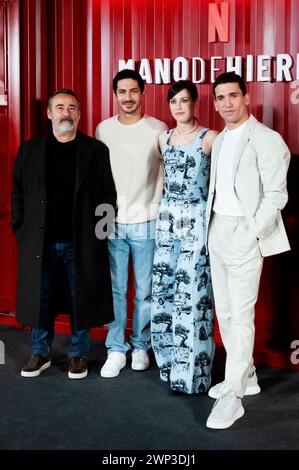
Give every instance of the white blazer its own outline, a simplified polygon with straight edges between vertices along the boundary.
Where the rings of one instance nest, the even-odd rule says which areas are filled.
[[[257,239],[262,256],[268,256],[287,251],[290,247],[282,219],[281,212],[288,199],[286,184],[286,177],[290,159],[290,152],[281,135],[256,120],[254,116],[250,115],[248,122],[241,136],[238,146],[234,170],[234,187],[235,193],[240,203],[243,214],[247,217],[248,228]],[[206,212],[207,228],[209,228],[215,193],[216,172],[219,153],[225,132],[225,130],[218,135],[213,144],[209,193]]]

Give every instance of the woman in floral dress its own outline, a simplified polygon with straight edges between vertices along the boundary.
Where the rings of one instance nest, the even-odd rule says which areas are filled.
[[[169,90],[168,99],[171,113],[176,122],[176,127],[159,135],[159,141],[163,159],[165,185],[159,208],[156,231],[156,244],[153,271],[152,306],[152,344],[161,379],[168,382],[172,390],[190,394],[206,392],[210,385],[210,375],[214,352],[213,327],[213,299],[209,261],[205,246],[205,212],[208,193],[211,145],[217,133],[202,127],[194,116],[194,112],[198,96],[196,86],[189,80],[176,82]]]

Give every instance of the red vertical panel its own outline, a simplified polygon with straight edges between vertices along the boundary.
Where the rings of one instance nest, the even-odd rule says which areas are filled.
[[[189,0],[184,0],[180,3],[182,3],[182,21],[183,19],[182,26],[182,41],[180,42],[181,50],[180,54],[185,56],[188,57],[190,56],[190,34],[189,36],[190,28],[190,7]]]
[[[199,117],[201,124],[207,127],[214,128],[218,127],[216,124],[216,115],[213,111],[213,97],[211,93],[211,88],[209,82],[210,73],[207,60],[206,59],[205,75],[208,83],[203,83],[198,86],[199,94]],[[199,28],[198,41],[198,53],[195,49],[195,55],[207,59],[211,51],[211,46],[207,43],[208,31],[208,6],[206,0],[201,0],[201,3],[198,9],[198,22]],[[194,4],[194,9],[196,9],[196,4]]]
[[[0,169],[1,173],[0,178],[1,185],[0,190],[0,240],[1,254],[0,277],[0,307],[1,311],[12,311],[15,305],[16,275],[16,246],[14,238],[12,235],[10,224],[11,216],[11,190],[12,172],[13,164],[20,140],[20,45],[19,41],[20,35],[19,19],[20,19],[19,0],[8,0],[10,1],[0,3],[0,12],[2,23],[0,30],[0,59],[1,63],[0,82],[0,94],[7,96],[7,101],[0,104]]]
[[[162,26],[163,30],[162,43],[162,50],[160,54],[160,58],[171,58],[172,54],[171,32],[172,28],[171,21],[170,22],[171,17],[170,14],[171,10],[170,5],[171,7],[172,0],[164,0],[163,5],[163,21]],[[161,85],[159,89],[162,89],[161,100],[156,107],[157,111],[161,114],[158,114],[159,119],[160,119],[168,124],[170,123],[170,113],[169,108],[167,102],[167,94],[169,85]],[[159,47],[157,44],[157,54]],[[161,103],[165,105],[161,107]]]
[[[22,82],[22,136],[25,140],[31,138],[45,131],[47,124],[47,120],[45,112],[47,101],[47,89],[48,85],[47,78],[47,19],[46,0],[24,0],[22,3],[22,16],[23,20],[22,31]]]
[[[77,45],[78,50],[81,51],[81,64],[77,64],[81,66],[82,79],[80,83],[81,87],[81,122],[80,127],[91,136],[94,136],[96,126],[99,121],[102,114],[101,109],[102,98],[101,95],[101,87],[104,81],[100,71],[105,71],[105,66],[101,62],[101,2],[98,0],[88,0],[81,9],[81,15],[82,30],[81,43]]]
[[[36,133],[39,135],[45,132],[47,122],[46,115],[48,83],[47,78],[47,32],[46,9],[46,4],[44,0],[36,0],[36,14],[35,19],[36,41],[35,70],[36,68],[36,88],[35,92],[36,100],[36,113],[37,117],[36,124]]]
[[[143,53],[142,58],[147,58],[153,61],[155,54],[155,36],[156,18],[154,14],[155,8],[155,2],[154,0],[150,2],[145,1],[143,10],[144,22],[144,32],[141,34],[144,36]],[[155,86],[147,86],[144,100],[145,110],[147,114],[154,115],[155,113]]]
[[[295,94],[296,90],[299,86],[299,81],[296,82],[294,88],[289,84],[289,92],[286,98],[288,105],[286,106],[287,118],[285,122],[285,133],[287,140],[290,144],[294,154],[299,155],[299,94]],[[288,12],[287,19],[288,17],[289,40],[290,42],[288,46],[292,55],[297,56],[299,49],[299,36],[298,32],[299,18],[298,0],[291,0],[287,2],[288,8]]]
[[[92,13],[93,9],[93,0],[89,0],[85,2],[85,7],[82,13],[83,15],[83,32],[82,36],[83,44],[81,56],[83,68],[82,72],[82,89],[80,99],[81,97],[81,118],[80,127],[86,130],[91,135],[93,135],[92,122],[90,110],[90,104],[93,103],[93,91],[92,87],[93,79],[96,71],[93,72],[93,34],[94,30],[93,17]],[[101,104],[99,103],[95,103],[95,108]]]
[[[132,0],[124,0],[123,13],[123,51],[124,57],[128,57],[128,56],[132,57],[132,4]],[[127,21],[128,17],[131,20]],[[115,4],[116,8],[117,8],[117,3]]]
[[[140,57],[140,46],[141,24],[141,2],[138,0],[132,0],[132,35],[131,39],[132,49],[132,55],[131,57],[135,60]]]
[[[74,88],[74,67],[74,56],[75,40],[73,28],[74,24],[74,0],[65,0],[62,2],[58,0],[59,5],[57,5],[56,14],[58,14],[58,18],[56,18],[56,22],[60,21],[59,22],[61,27],[57,32],[59,34],[59,38],[61,42],[62,62],[61,65],[61,76],[57,78],[57,83],[59,88],[60,86],[59,84],[60,80],[64,87],[70,88]]]
[[[113,114],[118,114],[118,108],[113,96],[111,89],[113,76],[118,72],[118,62],[117,58],[131,57],[131,51],[127,46],[127,51],[128,55],[125,54],[125,42],[131,43],[129,36],[130,36],[130,31],[131,15],[127,13],[128,3],[124,0],[115,0],[111,3],[113,4],[111,24],[112,28],[111,33],[111,46],[113,52],[109,59],[111,75],[111,79],[106,85],[106,92],[112,101],[113,105]]]
[[[0,1],[0,42],[1,46],[0,53],[0,96],[3,96],[7,90],[7,69],[6,71],[7,65],[6,57],[7,51],[7,44],[6,40],[7,30],[7,18],[6,3]]]
[[[289,36],[286,5],[283,2],[275,0],[275,20],[274,43],[274,54],[285,52],[288,48],[289,40]],[[290,88],[288,82],[284,83],[277,83],[275,87],[272,87],[274,92],[273,101],[273,118],[272,125],[279,133],[284,134],[285,130],[284,121],[284,116],[287,111],[288,104],[287,101]]]
[[[18,0],[9,0],[7,4],[7,63],[8,83],[7,85],[9,101],[8,114],[8,126],[9,146],[8,159],[9,157],[8,176],[9,186],[12,180],[12,173],[15,156],[19,146],[21,134],[21,128],[20,124],[21,120],[20,93],[20,44],[19,40],[20,36],[20,8]],[[13,262],[15,259],[15,250],[14,239],[11,245],[9,251],[13,266],[11,274],[9,274],[14,281],[13,276],[15,275],[15,271]],[[8,208],[11,209],[10,198],[10,192],[9,190],[8,199]],[[14,282],[13,284],[13,290],[15,289]],[[9,237],[11,240],[11,231]]]
[[[164,1],[159,0],[155,0],[154,5],[154,16],[155,20],[154,31],[154,51],[153,58],[162,58],[166,57],[164,49],[164,33],[163,29],[164,19]],[[162,120],[164,118],[162,109],[166,107],[164,106],[161,107],[161,103],[165,103],[164,98],[164,92],[163,87],[155,87],[155,93],[153,105],[153,109],[157,111],[155,117]],[[155,79],[153,76],[153,80]]]
[[[6,264],[12,260],[7,256],[10,248],[9,225],[9,213],[10,199],[9,201],[10,182],[8,177],[9,173],[9,160],[8,155],[9,151],[8,112],[8,106],[10,102],[8,98],[7,59],[7,6],[5,2],[0,2],[0,129],[5,137],[0,139],[0,245],[1,253],[0,276],[0,297],[1,309],[5,309],[5,307],[9,301],[11,296],[10,276],[7,276],[7,271]]]
[[[101,85],[104,91],[106,84],[105,96],[111,96],[111,84],[109,83],[102,82],[101,77],[102,64],[101,59],[101,33],[100,29],[101,19],[101,2],[97,0],[93,2],[92,13],[92,53],[91,80],[87,80],[85,84],[86,89],[92,86],[92,99],[87,100],[86,105],[87,103],[86,115],[92,114],[92,118],[91,125],[86,130],[90,135],[95,136],[95,129],[100,120],[101,100]]]
[[[36,47],[35,24],[35,9],[32,8],[32,4],[29,0],[25,0],[22,4],[23,9],[22,12],[24,20],[26,26],[23,30],[23,51],[22,51],[24,59],[23,78],[23,108],[24,112],[23,127],[23,135],[25,139],[28,139],[36,134],[36,110],[35,106],[36,102]]]
[[[274,42],[275,36],[275,24],[276,18],[275,13],[273,19],[273,14],[275,11],[275,1],[270,3],[266,1],[264,3],[264,26],[263,30],[264,34],[263,43],[263,53],[268,54],[272,57],[275,53],[275,46]],[[274,91],[273,87],[271,83],[264,83],[264,100],[267,104],[267,106],[263,106],[263,122],[270,127],[273,127],[273,105]],[[268,75],[268,72],[265,74]]]
[[[63,26],[64,17],[60,13],[60,5],[56,2],[60,3],[59,0],[55,0],[50,3],[50,7],[52,11],[52,15],[50,17],[50,23],[53,29],[53,39],[50,44],[50,57],[53,57],[54,59],[53,75],[51,83],[52,89],[53,91],[60,88],[60,83],[63,82],[64,77],[63,73],[62,56],[63,58],[62,41],[62,33],[64,25]]]
[[[101,7],[101,22],[100,26],[101,32],[101,84],[100,82],[101,90],[101,120],[110,117],[112,110],[112,104],[110,91],[108,91],[113,77],[113,72],[111,72],[111,62],[115,59],[113,51],[111,47],[111,32],[110,9],[110,4],[109,0],[103,0]]]
[[[73,89],[80,94],[81,84],[81,76],[80,72],[81,64],[81,56],[80,51],[83,46],[81,39],[81,24],[79,20],[81,16],[82,2],[79,0],[63,0],[63,2],[55,0],[50,9],[50,15],[49,19],[54,33],[54,37],[52,43],[53,47],[50,55],[55,57],[55,79],[51,83],[53,90],[59,88],[64,87]]]
[[[77,0],[73,2],[72,12],[73,16],[72,21],[72,37],[70,47],[72,47],[72,67],[71,71],[72,75],[72,89],[81,97],[83,79],[82,78],[83,67],[82,58],[82,48],[84,51],[84,43],[82,40],[82,27],[83,25],[82,20],[83,18],[82,13],[84,9],[84,6],[80,0]],[[69,48],[65,47],[65,56],[68,57],[68,49]]]

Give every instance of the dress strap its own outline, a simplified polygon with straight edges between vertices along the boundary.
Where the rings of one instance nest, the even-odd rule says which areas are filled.
[[[198,138],[202,140],[203,139],[205,135],[209,130],[208,128],[203,128],[199,131],[198,135]]]
[[[170,144],[168,144],[168,143],[174,130],[174,127],[173,129],[169,129],[166,133],[164,137],[164,147]]]

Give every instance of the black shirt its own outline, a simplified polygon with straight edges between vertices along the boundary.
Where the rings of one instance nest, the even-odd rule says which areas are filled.
[[[53,134],[50,133],[47,144],[46,173],[47,202],[46,207],[46,238],[54,242],[71,242],[73,239],[72,231],[73,219],[73,209],[76,174],[76,163],[77,139],[63,143],[57,141]]]

